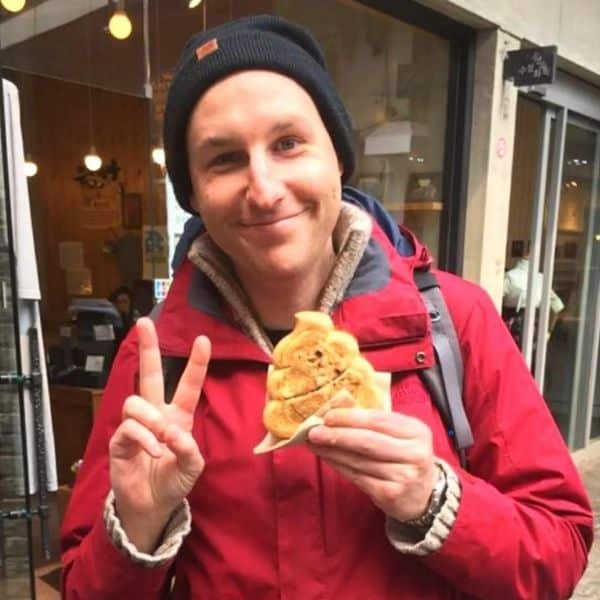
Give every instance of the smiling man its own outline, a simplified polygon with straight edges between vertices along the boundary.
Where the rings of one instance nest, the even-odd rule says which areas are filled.
[[[193,190],[191,205],[200,214],[215,243],[231,259],[237,275],[263,325],[274,328],[291,329],[294,312],[314,305],[335,262],[332,233],[340,212],[342,168],[328,132],[310,95],[294,80],[273,71],[253,70],[230,75],[210,88],[203,96],[191,114],[187,134],[189,170]]]
[[[100,407],[63,527],[64,598],[356,599],[531,598],[567,598],[584,569],[593,534],[589,501],[559,433],[519,353],[489,299],[479,288],[447,273],[436,273],[457,330],[465,369],[463,397],[475,437],[466,471],[418,373],[434,363],[429,317],[412,275],[431,266],[429,254],[408,231],[397,232],[404,242],[394,247],[370,215],[345,201],[352,193],[344,187],[354,168],[351,122],[326,71],[320,48],[306,30],[273,16],[243,19],[197,35],[188,42],[168,96],[164,130],[168,169],[178,201],[186,210],[201,215],[205,227],[195,239],[154,322],[144,317],[121,347]],[[337,326],[352,333],[375,369],[392,373],[391,412],[360,410],[341,400],[309,434],[309,444],[255,457],[251,450],[261,438],[266,375],[274,343],[292,327],[295,312],[309,309],[328,312]],[[173,396],[165,391],[164,357],[190,357]],[[410,248],[400,256],[395,247]]]

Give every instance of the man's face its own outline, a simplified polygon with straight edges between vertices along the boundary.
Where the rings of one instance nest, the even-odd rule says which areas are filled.
[[[200,213],[211,237],[232,260],[238,273],[247,275],[253,280],[294,278],[307,275],[333,257],[332,234],[341,206],[341,168],[331,140],[314,103],[306,91],[290,78],[268,71],[245,71],[228,77],[210,88],[199,101],[190,118],[187,135],[189,170],[193,188],[192,206]]]

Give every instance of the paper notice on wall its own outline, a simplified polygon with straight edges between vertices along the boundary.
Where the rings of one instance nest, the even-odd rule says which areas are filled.
[[[152,280],[158,278],[167,278],[169,273],[168,254],[168,245],[167,228],[164,226],[152,226],[144,225],[143,230],[143,279]]]
[[[175,249],[184,229],[185,224],[190,218],[190,214],[183,210],[176,199],[171,182],[168,177],[165,177],[166,187],[166,198],[167,220],[169,251],[169,265],[171,264]],[[169,274],[171,271],[169,266]]]
[[[74,241],[59,242],[59,261],[61,269],[80,269],[84,267],[83,254],[83,246],[82,242]]]
[[[115,339],[114,329],[112,324],[103,324],[99,325],[93,325],[94,339],[97,341],[111,341]]]
[[[92,285],[91,271],[87,268],[76,268],[74,269],[69,269],[65,270],[67,294],[76,296],[85,295],[92,295],[93,290]]]
[[[104,356],[100,355],[87,355],[85,363],[85,371],[97,373],[101,373],[103,369],[104,365]]]

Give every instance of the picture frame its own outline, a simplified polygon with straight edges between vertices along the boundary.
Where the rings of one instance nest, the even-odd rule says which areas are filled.
[[[142,195],[138,193],[124,193],[122,197],[122,225],[124,229],[133,230],[141,230],[142,226]]]

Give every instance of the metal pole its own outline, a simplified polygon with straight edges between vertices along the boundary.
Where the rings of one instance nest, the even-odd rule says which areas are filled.
[[[530,236],[531,244],[529,260],[529,267],[526,292],[526,302],[522,349],[525,361],[531,371],[534,331],[535,327],[536,293],[534,289],[539,268],[546,189],[549,148],[553,113],[550,108],[546,108],[544,112],[542,131],[540,135],[536,181],[536,188],[534,208],[531,232]]]
[[[544,387],[547,333],[549,321],[550,299],[554,269],[554,258],[557,234],[559,210],[561,195],[563,165],[567,120],[567,109],[561,109],[557,116],[555,140],[552,161],[552,179],[549,200],[544,257],[542,297],[540,305],[535,366],[535,379],[542,394]]]
[[[31,364],[30,384],[30,391],[33,407],[34,434],[38,487],[38,514],[40,522],[42,549],[46,560],[50,560],[50,548],[48,522],[49,512],[47,493],[46,448],[46,441],[42,400],[43,388],[38,339],[38,331],[35,327],[31,327],[28,332]]]

